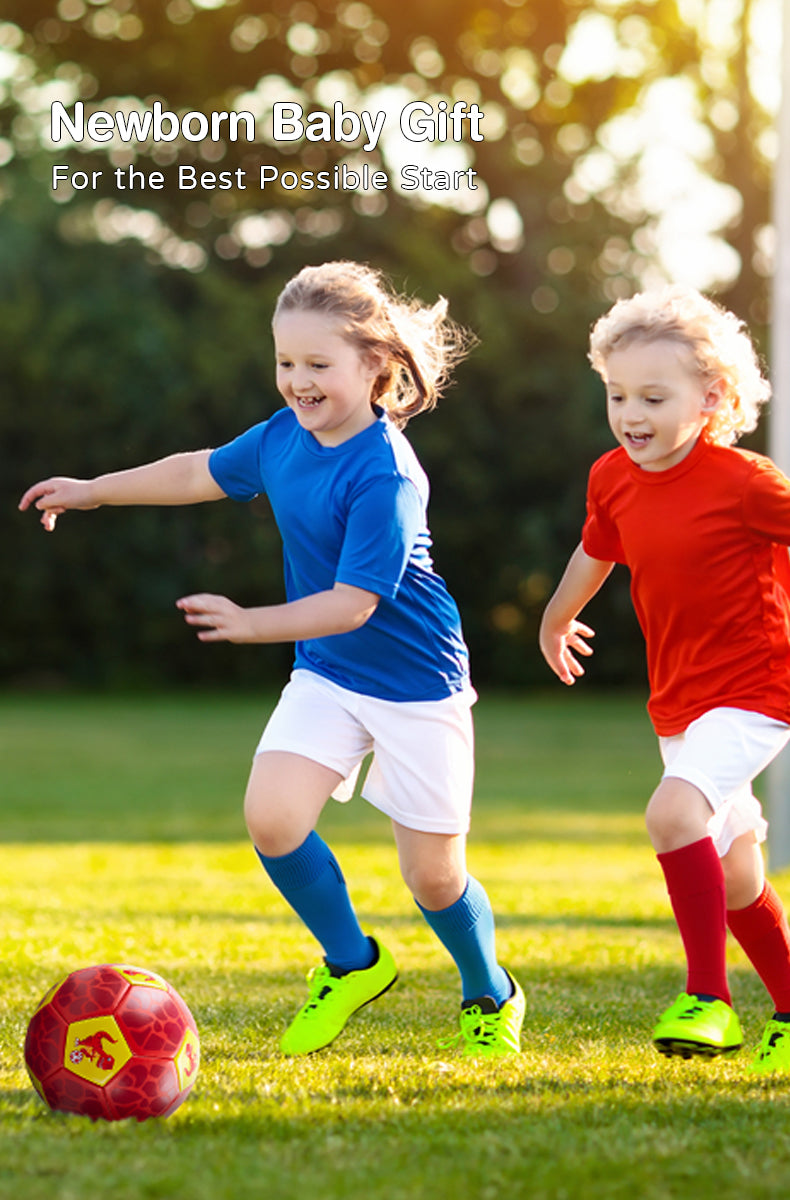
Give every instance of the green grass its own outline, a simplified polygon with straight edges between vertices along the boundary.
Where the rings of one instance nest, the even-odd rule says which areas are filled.
[[[364,922],[381,933],[399,963],[402,978],[386,999],[362,1012],[331,1050],[303,1061],[282,1060],[277,1051],[278,1035],[304,994],[303,973],[316,959],[315,947],[265,880],[246,841],[240,810],[247,764],[271,700],[217,694],[135,698],[7,696],[0,698],[1,825],[0,859],[0,1197],[24,1200],[252,1199],[510,1200],[776,1198],[790,1185],[789,1080],[755,1080],[746,1073],[748,1054],[708,1064],[665,1062],[649,1046],[650,1025],[683,984],[679,941],[641,819],[644,803],[658,775],[658,756],[640,698],[587,696],[582,691],[535,698],[484,697],[477,709],[478,779],[469,868],[487,885],[497,913],[501,959],[520,977],[528,997],[524,1054],[516,1061],[470,1064],[435,1045],[456,1028],[457,974],[400,883],[387,821],[359,801],[329,808],[321,828],[336,849]],[[116,959],[134,962],[165,974],[187,998],[201,1029],[203,1064],[193,1095],[169,1121],[103,1123],[47,1112],[28,1083],[20,1052],[28,1016],[46,987],[75,966]],[[771,1005],[738,949],[731,948],[731,979],[748,1046],[755,1044]],[[790,898],[790,877],[775,880]]]

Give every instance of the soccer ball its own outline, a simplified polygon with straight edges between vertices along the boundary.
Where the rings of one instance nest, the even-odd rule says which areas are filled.
[[[76,970],[51,988],[40,1001],[28,1025],[24,1051],[26,1066],[34,1087],[50,1108],[113,1121],[133,1116],[140,1121],[157,1116],[169,1117],[182,1103],[193,1088],[199,1065],[199,1037],[193,1016],[175,989],[157,974],[130,965],[104,964]]]

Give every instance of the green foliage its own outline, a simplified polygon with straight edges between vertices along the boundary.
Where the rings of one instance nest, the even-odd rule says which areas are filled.
[[[6,680],[111,684],[153,681],[282,679],[290,657],[287,649],[198,648],[173,611],[175,598],[196,590],[222,592],[242,603],[275,602],[282,598],[280,541],[266,504],[209,506],[196,510],[114,510],[68,515],[47,539],[31,514],[15,514],[10,504],[35,480],[53,474],[91,475],[226,440],[275,409],[269,326],[275,295],[303,255],[298,246],[283,247],[279,268],[242,280],[217,263],[194,275],[147,264],[133,245],[83,247],[59,240],[53,211],[19,178],[13,195],[0,210],[0,381],[0,413],[9,501],[0,518],[6,553],[0,569],[7,619],[15,634],[1,649],[0,671]],[[561,317],[525,310],[516,277],[485,288],[444,245],[444,214],[429,217],[405,216],[400,227],[370,223],[354,252],[393,271],[400,285],[430,300],[439,292],[451,297],[454,316],[477,332],[481,342],[436,413],[414,422],[409,433],[433,481],[432,521],[438,566],[462,606],[478,679],[506,682],[546,678],[534,644],[541,605],[581,527],[585,471],[597,448],[608,446],[598,390],[584,360],[584,343],[593,305],[569,292]],[[327,251],[341,258],[353,250],[340,237]],[[599,678],[619,677],[619,668],[607,673],[605,655]]]
[[[155,6],[136,0],[5,0],[0,43],[24,59],[16,83],[0,92],[0,126],[19,156],[34,161],[42,181],[65,152],[47,153],[48,101],[56,96],[100,106],[159,97],[176,112],[252,109],[266,128],[273,97],[296,98],[308,108],[329,109],[335,97],[362,108],[377,87],[398,87],[416,99],[465,98],[493,115],[483,143],[467,146],[485,189],[476,212],[453,214],[453,249],[488,276],[519,247],[503,247],[485,220],[488,199],[512,198],[525,224],[519,279],[525,301],[541,283],[554,291],[568,269],[577,286],[614,298],[630,287],[647,265],[660,211],[634,184],[640,156],[620,150],[609,161],[611,180],[582,194],[565,186],[588,151],[608,150],[605,128],[612,118],[633,112],[656,81],[675,80],[688,84],[697,109],[694,155],[711,176],[729,184],[741,196],[742,210],[723,232],[740,256],[741,273],[732,290],[736,311],[759,325],[765,324],[765,255],[758,238],[770,219],[771,135],[774,119],[755,85],[761,53],[753,36],[754,0],[740,0],[711,22],[705,6],[680,5],[676,0],[631,0],[583,5],[576,0],[513,0],[485,7],[476,0],[376,0],[358,5],[339,0],[270,0],[265,11],[253,0],[174,0]],[[196,196],[169,188],[126,195],[123,203],[156,210],[170,228],[243,267],[268,262],[271,247],[248,247],[235,225],[238,216],[273,208],[284,220],[285,237],[321,242],[328,222],[352,240],[361,214],[373,211],[397,223],[410,199],[390,189],[372,210],[362,198],[280,191],[260,202],[241,190]],[[116,201],[110,165],[243,169],[255,177],[261,164],[322,170],[347,156],[348,147],[336,143],[276,144],[267,130],[252,144],[224,139],[208,147],[186,141],[136,147],[109,155],[100,147],[77,147],[66,157],[85,170],[106,167],[97,196]],[[604,23],[612,50],[600,64],[592,41],[589,69],[571,80],[560,70],[563,50],[590,16]],[[557,246],[576,255],[572,267],[551,268],[545,253]],[[91,225],[94,196],[71,203],[87,230]],[[373,168],[387,165],[379,149],[365,158]],[[615,237],[618,262],[606,253]]]
[[[217,271],[193,277],[149,268],[134,247],[100,247],[92,254],[60,242],[46,212],[33,222],[22,197],[0,210],[3,267],[0,294],[2,417],[8,503],[3,515],[5,612],[17,636],[3,645],[1,670],[16,678],[45,674],[90,683],[156,677],[167,657],[177,677],[191,678],[194,649],[174,618],[175,598],[199,587],[276,600],[281,598],[279,539],[262,505],[238,512],[229,505],[206,511],[141,510],[76,515],[63,522],[55,538],[44,541],[33,517],[10,516],[10,504],[34,480],[57,472],[85,476],[224,441],[273,410],[268,324],[273,295],[267,287],[237,289]],[[236,673],[254,675],[253,656]],[[221,671],[221,655],[200,666]]]
[[[240,809],[248,752],[272,701],[195,693],[143,698],[0,698],[0,756],[4,764],[4,839],[0,846],[0,983],[0,1197],[4,1200],[138,1199],[249,1200],[265,1195],[282,1200],[407,1200],[589,1197],[610,1200],[628,1197],[773,1200],[786,1186],[790,1162],[786,1134],[787,1082],[748,1077],[747,1064],[771,1006],[741,951],[731,947],[731,983],[747,1041],[743,1052],[726,1062],[667,1062],[648,1044],[652,1021],[680,987],[682,953],[657,864],[648,846],[641,813],[660,766],[641,697],[517,701],[484,694],[477,710],[479,770],[469,867],[488,889],[497,913],[499,954],[523,983],[528,999],[523,1055],[511,1062],[470,1062],[438,1049],[436,1040],[453,1032],[459,994],[457,974],[400,881],[388,822],[362,802],[330,806],[320,826],[338,854],[364,923],[385,937],[402,971],[397,987],[354,1019],[333,1048],[302,1061],[282,1059],[277,1037],[304,996],[303,974],[316,959],[316,946],[274,893],[243,834]],[[203,1061],[194,1093],[169,1121],[109,1125],[47,1112],[26,1078],[21,1051],[27,1019],[46,989],[77,965],[111,960],[131,962],[162,972],[181,991],[197,1018]]]
[[[0,92],[0,153],[13,155],[0,176],[0,442],[7,492],[0,516],[0,582],[7,635],[0,649],[0,680],[93,683],[281,680],[291,657],[287,649],[198,648],[174,614],[173,601],[187,591],[209,589],[249,604],[281,599],[279,541],[265,503],[209,506],[204,510],[103,512],[67,517],[50,540],[11,507],[25,486],[52,473],[92,474],[223,441],[276,407],[268,330],[273,301],[283,281],[305,262],[347,257],[370,261],[392,275],[397,285],[430,301],[440,292],[481,341],[438,410],[408,430],[432,480],[436,562],[461,605],[477,682],[524,685],[549,678],[534,643],[540,612],[581,529],[585,474],[595,456],[610,445],[599,388],[584,359],[589,325],[614,297],[633,287],[647,264],[655,215],[634,202],[634,162],[619,161],[611,187],[585,197],[568,185],[583,154],[600,150],[608,120],[631,109],[654,81],[677,76],[691,81],[710,140],[709,165],[744,196],[744,218],[732,231],[744,265],[733,299],[740,314],[764,321],[764,284],[752,269],[755,236],[768,220],[769,183],[762,138],[767,118],[746,87],[748,47],[726,56],[701,17],[669,0],[601,6],[626,66],[570,84],[557,71],[563,47],[587,9],[574,1],[516,0],[483,8],[474,0],[270,3],[263,14],[254,0],[145,4],[140,0],[5,0],[0,45],[17,70]],[[482,184],[477,212],[424,204],[390,189],[376,200],[337,194],[154,191],[117,193],[109,168],[117,162],[173,172],[179,163],[256,173],[261,161],[321,170],[344,157],[345,146],[170,142],[112,151],[47,149],[48,103],[57,95],[101,105],[160,97],[177,111],[252,107],[258,84],[324,109],[336,93],[362,102],[377,85],[397,85],[416,98],[471,96],[499,122],[483,143],[467,146]],[[616,577],[590,611],[602,627],[592,672],[598,682],[642,681],[642,653],[623,578]],[[105,169],[100,188],[56,203],[48,192],[51,166],[65,159],[74,167]],[[517,208],[524,234],[509,241],[498,236],[488,205],[505,197]],[[242,235],[242,218],[276,218],[278,232],[253,245]],[[168,267],[173,246],[196,251],[202,270]],[[748,27],[750,3],[730,18]],[[298,50],[298,32],[314,49]]]

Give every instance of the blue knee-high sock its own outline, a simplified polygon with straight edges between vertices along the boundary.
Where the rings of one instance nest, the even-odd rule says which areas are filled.
[[[456,902],[443,910],[430,911],[417,904],[427,922],[454,959],[461,976],[464,1001],[490,995],[499,1006],[512,995],[512,987],[506,971],[497,963],[495,947],[495,926],[493,912],[487,895],[481,884],[470,875],[465,891]]]
[[[256,849],[259,859],[273,883],[322,946],[327,962],[343,971],[359,970],[370,966],[375,956],[371,943],[362,930],[352,907],[342,872],[330,848],[314,830],[300,847],[285,856],[267,857]]]

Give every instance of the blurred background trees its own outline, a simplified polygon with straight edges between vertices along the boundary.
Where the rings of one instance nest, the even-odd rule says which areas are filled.
[[[748,322],[765,353],[772,251],[770,191],[778,85],[778,0],[598,0],[584,5],[573,0],[270,0],[4,0],[0,24],[0,445],[8,489],[0,520],[4,638],[0,648],[0,678],[13,685],[280,681],[290,659],[290,648],[198,647],[173,610],[174,599],[193,589],[220,591],[245,604],[281,599],[280,544],[266,503],[68,515],[51,539],[13,506],[28,483],[51,473],[87,475],[226,440],[276,408],[269,330],[273,302],[283,282],[304,263],[343,257],[363,259],[391,273],[397,287],[431,302],[440,292],[481,341],[435,414],[415,420],[408,431],[432,479],[436,561],[461,606],[478,684],[550,684],[534,643],[541,609],[579,535],[587,468],[609,445],[600,386],[585,361],[588,326],[618,297],[663,279],[679,279],[714,292]],[[477,102],[485,114],[482,143],[436,148],[384,137],[377,151],[332,144],[276,144],[268,136],[272,103],[291,98],[311,109],[399,109],[411,99]],[[174,111],[250,110],[258,117],[259,141],[51,146],[50,105],[141,109],[156,99]],[[174,175],[180,163],[257,175],[261,162],[299,170],[366,163],[391,173],[386,192],[117,190],[111,172],[117,165]],[[622,573],[596,601],[596,682],[641,682],[643,656]],[[448,164],[476,169],[477,192],[406,194],[395,183],[401,161]],[[97,191],[50,190],[55,162],[104,173]]]

